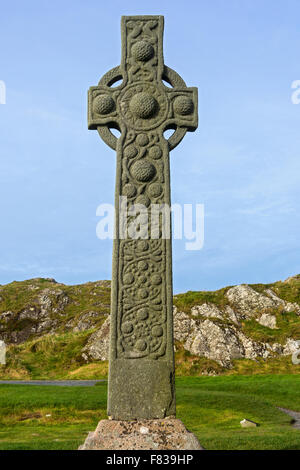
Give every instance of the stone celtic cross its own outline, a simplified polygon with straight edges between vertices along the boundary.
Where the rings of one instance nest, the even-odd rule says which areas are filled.
[[[170,206],[170,185],[169,152],[179,144],[187,131],[194,131],[197,127],[197,89],[188,87],[176,72],[164,65],[163,52],[163,16],[129,16],[121,19],[122,45],[122,64],[104,75],[97,86],[91,87],[88,94],[88,129],[97,129],[100,136],[110,147],[117,151],[116,191],[115,204],[116,213],[113,258],[108,405],[108,413],[112,419],[123,420],[162,418],[175,415],[174,358],[172,304],[172,258],[170,238],[163,237],[161,231],[155,239],[142,236],[138,239],[120,235],[120,196],[126,196],[127,211],[134,204],[141,204],[148,208],[153,204]],[[167,141],[163,134],[166,129],[175,129],[173,134]],[[122,133],[117,140],[110,128],[117,129]],[[111,86],[122,79],[120,86]]]

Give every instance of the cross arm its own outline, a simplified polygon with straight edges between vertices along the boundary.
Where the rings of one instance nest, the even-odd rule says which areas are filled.
[[[119,92],[108,87],[99,85],[101,86],[93,86],[89,88],[88,95],[88,129],[96,129],[100,126],[106,126],[115,127],[119,130],[119,115],[117,107],[117,99]]]
[[[189,131],[195,131],[198,125],[198,91],[196,87],[174,88],[168,91],[169,110],[167,118],[165,122],[167,128],[181,128],[185,129]]]

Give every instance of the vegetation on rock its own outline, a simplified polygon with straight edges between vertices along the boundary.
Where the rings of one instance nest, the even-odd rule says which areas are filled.
[[[188,292],[174,296],[174,328],[176,369],[177,375],[199,375],[279,373],[300,373],[300,366],[292,363],[290,355],[298,349],[297,342],[300,338],[300,274],[286,280],[268,284],[243,285],[227,287],[214,292]],[[7,345],[7,364],[0,367],[0,378],[23,379],[101,378],[107,376],[107,371],[110,300],[110,281],[91,282],[75,286],[68,286],[51,279],[38,278],[0,286],[0,337]]]

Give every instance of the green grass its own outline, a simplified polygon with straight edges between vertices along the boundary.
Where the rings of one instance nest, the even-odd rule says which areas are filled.
[[[66,379],[96,379],[108,377],[108,361],[97,361],[86,364],[82,357],[82,349],[93,330],[80,332],[72,332],[54,335],[46,335],[18,345],[9,345],[7,353],[7,364],[0,366],[0,376],[2,380],[8,379],[23,380],[51,379],[55,380]],[[233,367],[229,369],[224,368],[216,361],[203,357],[196,356],[187,351],[180,342],[176,341],[175,363],[177,376],[227,375],[238,374],[250,375],[255,374],[300,374],[300,365],[294,365],[290,356],[271,357],[266,359],[258,358],[251,360],[245,358],[233,361]],[[259,334],[268,334],[272,335],[275,330],[277,342],[284,333],[282,328],[280,331],[263,327],[253,320],[253,324],[245,321],[246,326],[252,328],[252,337]]]
[[[273,329],[266,327],[260,324],[254,319],[248,320],[243,322],[242,331],[248,336],[257,341],[273,343],[276,342],[283,344],[287,341],[288,338],[293,338],[300,339],[300,327],[299,316],[293,312],[282,312],[278,311],[276,314],[276,323],[277,327]]]
[[[300,449],[300,432],[290,426],[290,418],[278,410],[277,406],[293,409],[300,410],[300,376],[278,376],[256,376],[248,377],[244,376],[192,378],[178,380],[177,396],[178,402],[178,417],[182,419],[189,429],[195,433],[206,449],[242,450],[289,449]],[[241,428],[239,423],[244,417],[260,424],[258,428]]]
[[[177,417],[183,421],[187,428],[195,433],[204,447],[211,450],[224,449],[242,450],[253,449],[300,449],[300,431],[293,428],[290,424],[290,417],[278,410],[278,406],[300,411],[300,375],[272,375],[256,376],[183,377],[176,380],[177,405]],[[76,449],[84,440],[88,432],[95,428],[99,420],[106,418],[106,383],[101,383],[95,387],[51,387],[0,385],[0,450],[11,449]],[[256,428],[241,428],[239,423],[245,417],[261,424]]]
[[[1,379],[44,379],[83,378],[104,377],[107,373],[107,363],[103,361],[86,365],[82,357],[82,349],[93,330],[80,332],[73,332],[57,335],[48,335],[17,345],[10,345],[7,352],[7,362],[6,366],[0,366],[0,375]]]
[[[289,282],[280,282],[282,281],[277,282],[270,286],[275,292],[278,296],[287,301],[292,302],[300,303],[300,274],[291,279]]]
[[[181,311],[188,313],[190,313],[191,308],[195,305],[200,305],[204,303],[209,302],[213,303],[219,307],[222,308],[229,304],[227,297],[225,295],[226,291],[231,287],[226,287],[216,291],[189,291],[185,293],[175,295],[173,298],[173,302],[176,307]]]

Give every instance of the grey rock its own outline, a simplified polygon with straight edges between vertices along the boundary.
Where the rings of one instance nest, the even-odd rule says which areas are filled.
[[[191,333],[195,329],[196,325],[196,321],[190,318],[186,313],[178,311],[177,307],[173,307],[173,321],[174,335],[174,339],[179,341],[181,342],[186,340]]]
[[[257,427],[258,425],[258,423],[256,423],[253,421],[246,419],[242,419],[244,420],[240,421],[241,427],[245,428],[252,427]]]
[[[266,289],[263,294],[255,291],[255,290],[246,284],[232,287],[227,291],[226,295],[231,305],[239,314],[242,318],[254,318],[265,313],[270,313],[271,310],[281,307],[284,311],[288,312],[295,311],[300,314],[300,307],[295,303],[287,302],[281,299],[270,289]]]
[[[274,291],[270,289],[266,289],[265,292],[274,302],[277,307],[283,307],[284,312],[295,312],[300,315],[300,307],[297,303],[293,303],[286,301],[285,301],[277,296],[274,292]]]
[[[95,360],[99,360],[103,361],[108,360],[109,352],[109,336],[110,320],[109,316],[104,322],[100,329],[91,335],[86,345],[82,351],[82,356],[87,363],[91,359]]]
[[[90,311],[80,316],[73,327],[73,331],[77,332],[82,331],[88,330],[94,327],[99,317],[99,313],[95,311]],[[74,325],[74,320],[73,323]]]
[[[289,355],[299,351],[299,341],[291,338],[288,338],[286,343],[283,348],[283,355]]]
[[[222,319],[224,315],[217,306],[211,303],[203,303],[205,304],[193,306],[191,310],[191,314],[194,316],[203,316],[207,318],[217,318]]]
[[[239,331],[237,331],[237,336],[242,345],[244,349],[243,357],[247,358],[248,359],[254,359],[258,357],[266,358],[270,356],[270,353],[265,343],[252,341],[252,339],[246,336],[243,332]]]
[[[5,365],[6,363],[6,346],[4,341],[0,340],[0,365]]]
[[[239,317],[238,313],[233,310],[232,307],[228,306],[225,306],[225,314],[228,318],[230,321],[239,326],[240,326],[240,322],[241,318]]]
[[[256,319],[258,322],[260,324],[269,328],[274,329],[276,328],[276,316],[274,315],[263,313],[260,317]]]
[[[265,310],[274,308],[275,302],[267,296],[259,293],[247,285],[239,285],[231,288],[227,291],[226,295],[233,308],[241,314],[243,318],[251,318],[255,317],[259,313],[261,313]]]
[[[191,354],[202,356],[215,360],[224,366],[229,366],[232,359],[242,358],[244,354],[243,346],[239,340],[235,329],[232,327],[222,325],[222,326],[216,324],[208,319],[203,322],[198,323],[193,332],[193,334],[189,335],[184,344],[185,349],[191,352]]]

